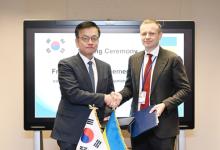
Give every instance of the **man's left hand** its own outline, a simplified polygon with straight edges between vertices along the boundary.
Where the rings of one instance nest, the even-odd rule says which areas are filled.
[[[160,104],[155,105],[150,111],[149,113],[156,112],[156,113],[159,118],[165,109],[165,104],[164,103],[160,103]]]

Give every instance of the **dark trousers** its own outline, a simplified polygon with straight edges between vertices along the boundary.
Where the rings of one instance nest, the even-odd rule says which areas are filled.
[[[135,138],[132,138],[131,141],[132,146],[132,150],[174,150],[175,140],[176,137],[164,138],[160,138],[156,136],[155,136],[153,132],[146,132],[148,133],[144,133],[139,136]]]
[[[60,150],[76,150],[77,144],[68,143],[63,141],[57,141],[58,144],[60,148]]]

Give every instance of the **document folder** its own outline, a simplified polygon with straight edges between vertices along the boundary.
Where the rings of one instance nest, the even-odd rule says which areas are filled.
[[[153,128],[157,126],[159,122],[158,119],[158,118],[155,112],[149,113],[150,109],[154,106],[150,106],[145,109],[135,112],[133,116],[135,119],[131,126],[131,136],[134,137],[135,137]]]

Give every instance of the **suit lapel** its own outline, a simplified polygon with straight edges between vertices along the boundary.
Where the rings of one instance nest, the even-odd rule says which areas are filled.
[[[89,86],[89,90],[92,91],[93,91],[92,85],[89,74],[88,73],[87,68],[85,64],[79,54],[76,56],[78,56],[77,59],[78,57],[77,64],[79,67],[81,74],[82,78],[84,79],[85,83],[89,83],[88,86]]]
[[[144,56],[145,52],[143,50],[138,57],[136,57],[134,61],[136,62],[132,64],[134,64],[133,68],[135,73],[134,72],[136,84],[137,89],[136,87],[137,91],[138,89],[137,93],[139,91],[140,77],[141,70],[144,58]]]
[[[156,85],[157,81],[158,80],[166,65],[168,61],[168,59],[165,54],[164,55],[163,49],[160,48],[160,49],[157,60],[155,66],[152,79],[151,92],[152,94],[154,90]]]
[[[97,69],[97,73],[98,79],[97,83],[96,92],[100,91],[99,90],[100,85],[102,80],[101,78],[103,77],[103,68],[101,64],[101,62],[100,64],[96,58],[95,59]],[[102,68],[102,69],[101,70],[101,68]]]

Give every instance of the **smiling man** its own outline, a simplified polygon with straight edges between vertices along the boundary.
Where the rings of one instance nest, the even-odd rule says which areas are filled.
[[[131,115],[135,112],[146,108],[151,105],[154,107],[148,113],[155,112],[159,118],[159,123],[157,127],[136,137],[131,139],[132,143],[132,150],[173,150],[176,136],[179,132],[178,121],[178,105],[182,103],[191,91],[190,85],[187,76],[181,57],[170,51],[164,49],[158,44],[162,36],[161,25],[155,20],[149,19],[142,22],[140,26],[140,34],[142,43],[146,49],[133,55],[129,58],[129,62],[128,67],[127,76],[124,88],[119,93],[115,93],[119,99],[122,99],[122,103],[132,98],[133,98],[131,106]]]

